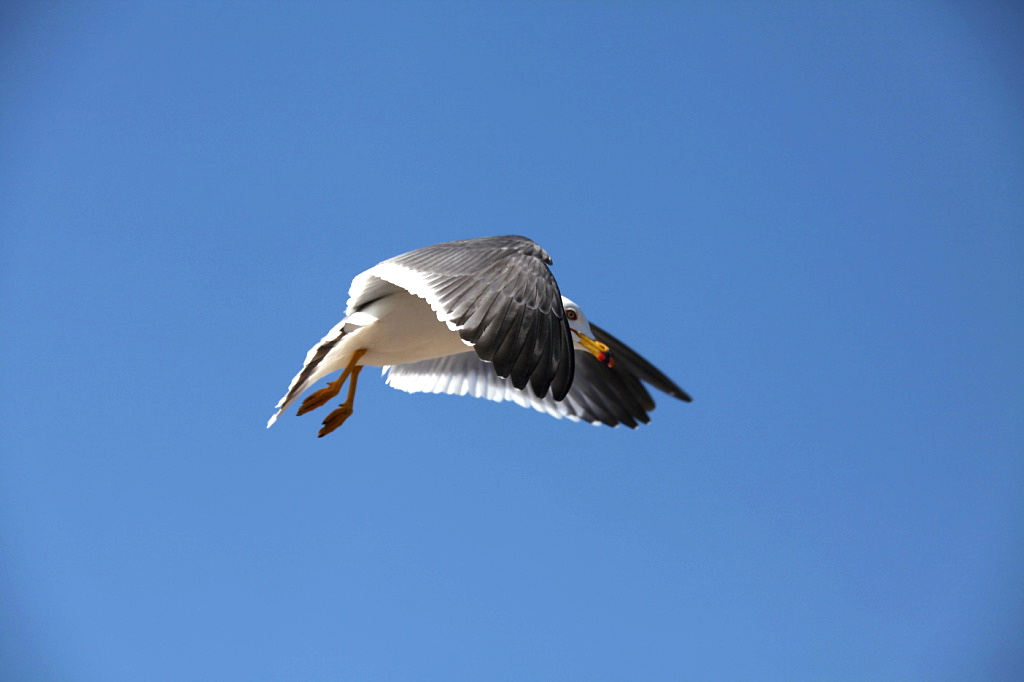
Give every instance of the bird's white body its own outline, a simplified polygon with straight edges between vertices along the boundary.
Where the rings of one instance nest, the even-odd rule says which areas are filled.
[[[363,325],[348,339],[343,339],[341,356],[338,363],[331,362],[335,370],[344,367],[352,351],[357,348],[368,348],[358,363],[364,365],[379,366],[396,365],[471,351],[473,347],[461,340],[458,334],[439,321],[436,314],[423,299],[404,290],[400,290],[385,298],[371,304],[352,316],[360,319],[351,321]]]

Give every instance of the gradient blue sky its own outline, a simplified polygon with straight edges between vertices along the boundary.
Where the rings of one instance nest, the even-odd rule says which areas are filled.
[[[621,2],[337,3],[330,2],[5,2],[0,9],[0,199],[4,411],[0,463],[0,666],[5,680],[1020,680],[1024,674],[1024,17],[1019,4],[974,2]],[[338,432],[318,441],[316,414],[263,426],[309,346],[340,318],[351,276],[394,254],[438,241],[506,233],[526,234],[550,250],[561,286],[599,324],[633,345],[695,396],[691,406],[661,398],[651,425],[629,432],[558,421],[513,405],[397,392],[365,372],[354,417]]]

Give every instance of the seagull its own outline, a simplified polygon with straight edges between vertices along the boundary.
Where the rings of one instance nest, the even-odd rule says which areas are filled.
[[[305,398],[296,413],[302,415],[331,401],[349,381],[345,401],[324,419],[319,438],[337,429],[352,414],[358,378],[364,365],[381,366],[387,385],[408,392],[444,393],[513,402],[560,418],[630,428],[649,422],[648,412],[656,407],[643,382],[687,403],[691,397],[633,349],[588,320],[577,304],[562,295],[548,266],[553,263],[549,253],[527,237],[509,235],[451,241],[417,249],[383,261],[353,278],[345,315],[310,351],[269,421],[267,427],[321,379],[341,369],[340,377]]]

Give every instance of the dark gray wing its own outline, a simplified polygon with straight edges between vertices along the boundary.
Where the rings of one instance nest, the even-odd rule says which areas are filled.
[[[360,275],[353,283],[352,299],[359,299],[362,292],[371,290],[372,277],[387,281],[425,299],[438,316],[467,343],[472,345],[477,357],[492,364],[497,377],[507,377],[515,388],[522,389],[529,385],[536,396],[542,398],[549,393],[555,401],[564,398],[573,380],[574,366],[573,344],[557,284],[548,267],[552,262],[548,253],[533,241],[521,236],[498,236],[447,242],[418,249],[389,259]],[[350,299],[350,307],[358,306],[359,301]]]

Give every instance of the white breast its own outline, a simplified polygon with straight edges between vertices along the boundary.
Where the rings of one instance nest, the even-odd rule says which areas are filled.
[[[423,299],[402,290],[372,303],[361,310],[376,318],[375,322],[359,330],[352,340],[352,345],[370,350],[360,359],[360,364],[379,366],[401,364],[466,352],[471,346],[462,341],[457,332],[450,330],[445,323],[439,321],[435,313]]]

